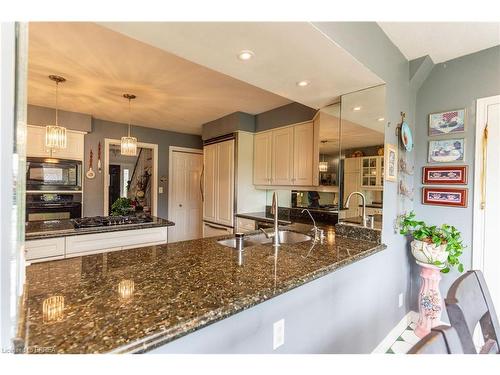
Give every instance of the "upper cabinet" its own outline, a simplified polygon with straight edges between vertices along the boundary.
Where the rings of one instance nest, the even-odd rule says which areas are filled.
[[[310,186],[313,184],[314,142],[314,127],[312,122],[279,128],[269,131],[259,133],[255,136],[254,147],[254,185],[260,185],[287,186]]]
[[[383,168],[384,156],[372,156],[370,157],[363,157],[361,163],[362,163],[361,176],[361,187],[365,188],[382,189],[383,187],[383,178],[384,172]]]
[[[84,160],[84,133],[82,132],[67,130],[67,145],[66,149],[57,150],[53,150],[52,157],[63,159],[80,160]],[[45,127],[27,125],[27,143],[26,141],[27,148],[26,153],[27,157],[50,157],[51,155],[50,150],[45,147]]]

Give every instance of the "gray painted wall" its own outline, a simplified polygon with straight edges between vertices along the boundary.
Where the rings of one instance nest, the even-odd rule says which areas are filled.
[[[312,120],[317,110],[298,103],[294,102],[289,104],[288,104],[256,115],[255,131],[257,132],[271,129],[291,124]]]
[[[91,132],[92,120],[91,115],[87,114],[58,110],[58,121],[60,125],[72,130]],[[28,105],[27,122],[30,125],[46,126],[46,125],[55,123],[55,109],[51,108],[32,105]]]
[[[357,352],[366,353],[372,351],[393,327],[402,319],[409,309],[410,259],[405,238],[394,232],[393,223],[398,212],[396,184],[387,182],[384,187],[384,218],[383,241],[389,247],[384,251],[267,302],[166,345],[161,350],[165,352],[184,352],[195,353],[204,352],[219,353],[238,352],[261,353],[272,352],[272,323],[285,317],[285,345],[277,352],[353,353]],[[396,144],[395,126],[399,121],[401,111],[409,112],[409,63],[376,23],[328,22],[314,25],[369,68],[386,82],[386,116],[390,123],[385,135],[385,142]],[[405,292],[405,302],[402,308],[398,308],[398,295]],[[257,126],[257,131],[265,129]]]
[[[250,132],[255,132],[255,116],[244,112],[236,112],[210,122],[203,124],[202,129],[202,139],[205,140],[217,137],[238,131],[238,130]]]
[[[473,182],[474,170],[476,99],[500,94],[500,46],[492,48],[435,65],[427,78],[418,91],[416,101],[416,117],[415,146],[416,160],[415,169],[416,191],[415,210],[419,218],[434,224],[448,223],[454,225],[461,231],[465,243],[469,247],[464,251],[463,262],[466,268],[471,268],[472,256],[473,195],[474,191]],[[421,170],[423,166],[427,165],[428,139],[444,139],[464,136],[465,140],[465,163],[468,167],[468,181],[469,195],[467,208],[451,208],[436,206],[421,205]],[[465,133],[428,138],[428,117],[430,113],[454,109],[466,108],[467,114]],[[448,275],[444,275],[441,284],[441,293],[446,293],[450,285],[458,276],[458,272],[452,271]],[[412,282],[412,308],[417,309],[418,275],[415,271]]]
[[[159,177],[164,176],[168,177],[168,168],[169,164],[168,155],[170,146],[176,146],[202,149],[202,141],[200,136],[173,132],[150,128],[135,126],[131,126],[131,135],[137,137],[139,142],[158,144],[158,171]],[[96,167],[98,143],[100,141],[103,148],[105,138],[119,139],[127,134],[127,124],[113,122],[97,119],[92,119],[92,130],[89,134],[85,135],[85,169],[88,165],[90,148],[94,150],[94,168]],[[87,216],[102,215],[104,194],[103,189],[103,174],[96,173],[96,177],[92,180],[84,178],[84,186],[83,215]],[[162,185],[159,178],[158,180],[159,186],[163,186],[164,194],[158,194],[158,216],[168,218],[168,181]]]

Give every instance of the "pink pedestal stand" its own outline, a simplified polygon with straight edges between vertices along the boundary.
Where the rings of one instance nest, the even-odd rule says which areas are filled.
[[[431,328],[441,324],[442,305],[442,300],[439,288],[439,283],[441,279],[440,270],[439,268],[431,265],[426,265],[419,262],[418,263],[421,267],[421,286],[419,294],[419,319],[414,333],[421,338],[427,335],[431,330]]]

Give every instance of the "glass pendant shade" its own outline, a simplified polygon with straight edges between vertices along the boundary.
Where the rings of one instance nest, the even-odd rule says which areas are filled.
[[[43,308],[42,306],[43,314],[43,321],[46,323],[63,320],[64,302],[64,297],[60,295],[56,295],[58,296],[53,296],[48,298],[43,301]]]
[[[137,150],[137,138],[128,136],[124,137],[121,137],[121,143],[120,152],[122,155],[131,156],[136,156]]]
[[[54,125],[46,126],[45,139],[45,144],[47,148],[52,149],[65,149],[67,146],[67,141],[66,128],[60,126]]]
[[[319,162],[319,171],[322,172],[327,172],[328,170],[328,162],[327,162],[321,161],[323,162]]]

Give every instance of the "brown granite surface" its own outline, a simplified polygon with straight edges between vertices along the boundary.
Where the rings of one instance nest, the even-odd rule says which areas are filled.
[[[386,246],[375,243],[336,236],[331,226],[322,244],[307,242],[291,245],[282,245],[276,254],[271,244],[247,247],[242,253],[242,265],[238,265],[238,251],[218,244],[215,238],[200,239],[165,245],[118,251],[30,265],[26,270],[27,282],[25,292],[25,321],[19,334],[25,352],[60,353],[142,352],[161,345],[283,293],[382,250]],[[293,226],[297,231],[308,231],[310,226]]]
[[[43,239],[78,235],[99,233],[128,230],[152,228],[157,227],[172,226],[176,224],[166,219],[152,216],[153,221],[149,222],[133,224],[91,227],[89,228],[79,228],[75,229],[72,223],[71,219],[56,220],[38,221],[27,222],[25,228],[25,239],[30,240]]]

